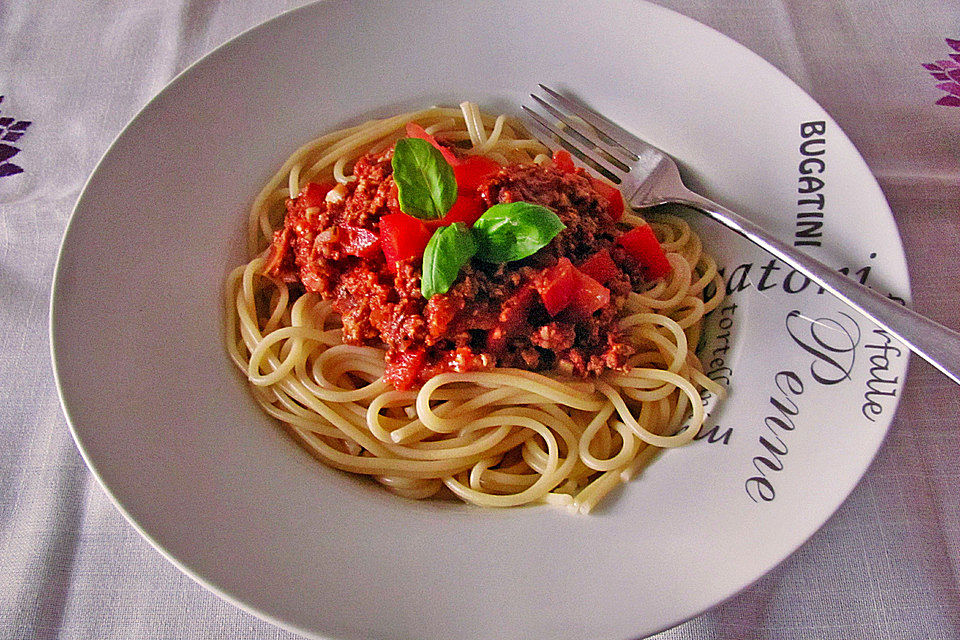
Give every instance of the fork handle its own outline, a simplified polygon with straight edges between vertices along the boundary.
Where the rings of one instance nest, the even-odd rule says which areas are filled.
[[[890,334],[960,385],[960,334],[852,280],[818,260],[784,243],[743,217],[685,188],[682,196],[670,201],[693,207],[761,247],[882,327]]]

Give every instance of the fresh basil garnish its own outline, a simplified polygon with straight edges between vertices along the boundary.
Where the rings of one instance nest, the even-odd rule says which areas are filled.
[[[433,295],[446,293],[456,279],[462,266],[468,262],[476,252],[477,248],[473,233],[463,223],[458,223],[437,229],[429,241],[424,252],[421,280],[421,293],[428,301]]]
[[[476,257],[487,262],[506,262],[518,260],[530,256],[548,244],[565,226],[553,211],[543,206],[521,201],[519,202],[497,204],[491,207],[474,223],[474,235],[477,244]]]
[[[427,141],[417,138],[404,138],[397,141],[392,162],[393,177],[398,187],[398,197],[400,209],[405,213],[423,219],[438,219],[444,216],[457,199],[457,184],[452,168],[440,152]]]

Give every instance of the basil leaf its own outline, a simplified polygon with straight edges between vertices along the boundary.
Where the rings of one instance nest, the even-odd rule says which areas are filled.
[[[518,260],[530,256],[549,243],[565,226],[553,211],[543,206],[521,201],[519,202],[497,204],[491,207],[474,223],[474,230],[477,243],[477,258],[489,262],[506,262]]]
[[[457,184],[452,168],[440,152],[427,141],[417,138],[404,138],[397,141],[392,162],[393,175],[398,188],[398,198],[401,211],[410,215],[423,219],[433,219],[442,218],[452,206],[457,197]]]
[[[456,279],[462,266],[468,262],[476,252],[476,243],[473,235],[466,225],[460,222],[437,229],[429,241],[424,252],[421,282],[421,293],[428,301],[433,295],[446,293]]]

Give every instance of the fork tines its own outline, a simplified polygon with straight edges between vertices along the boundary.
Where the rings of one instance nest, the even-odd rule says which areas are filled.
[[[554,151],[562,148],[567,150],[600,174],[618,184],[639,158],[629,147],[634,137],[599,114],[541,84],[540,88],[546,93],[546,98],[531,93],[532,98],[549,117],[541,114],[525,105],[522,107],[530,124],[545,134],[541,140]]]

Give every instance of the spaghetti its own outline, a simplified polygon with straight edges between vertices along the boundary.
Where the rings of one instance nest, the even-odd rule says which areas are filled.
[[[541,143],[525,136],[521,125],[502,115],[494,119],[467,102],[459,109],[433,108],[366,123],[318,138],[292,154],[255,199],[249,219],[248,250],[253,259],[231,272],[226,283],[226,343],[231,358],[248,378],[254,399],[320,461],[338,469],[372,477],[392,492],[412,499],[451,495],[480,506],[505,507],[546,501],[585,514],[618,484],[635,476],[660,449],[681,446],[695,437],[704,421],[702,389],[720,395],[723,389],[705,375],[693,350],[700,337],[703,316],[719,305],[723,289],[714,260],[703,251],[699,238],[681,218],[664,216],[650,224],[669,262],[670,275],[627,293],[615,320],[632,349],[621,370],[606,369],[596,376],[572,376],[558,370],[538,372],[512,367],[440,372],[423,381],[419,389],[398,389],[385,377],[387,354],[382,346],[344,343],[343,321],[331,300],[265,273],[275,232],[284,228],[285,203],[310,182],[326,181],[337,184],[325,196],[328,202],[344,196],[357,178],[351,172],[362,155],[390,150],[411,122],[465,156],[482,155],[503,165],[552,163]],[[617,222],[620,229],[641,228],[649,223],[628,211]]]

